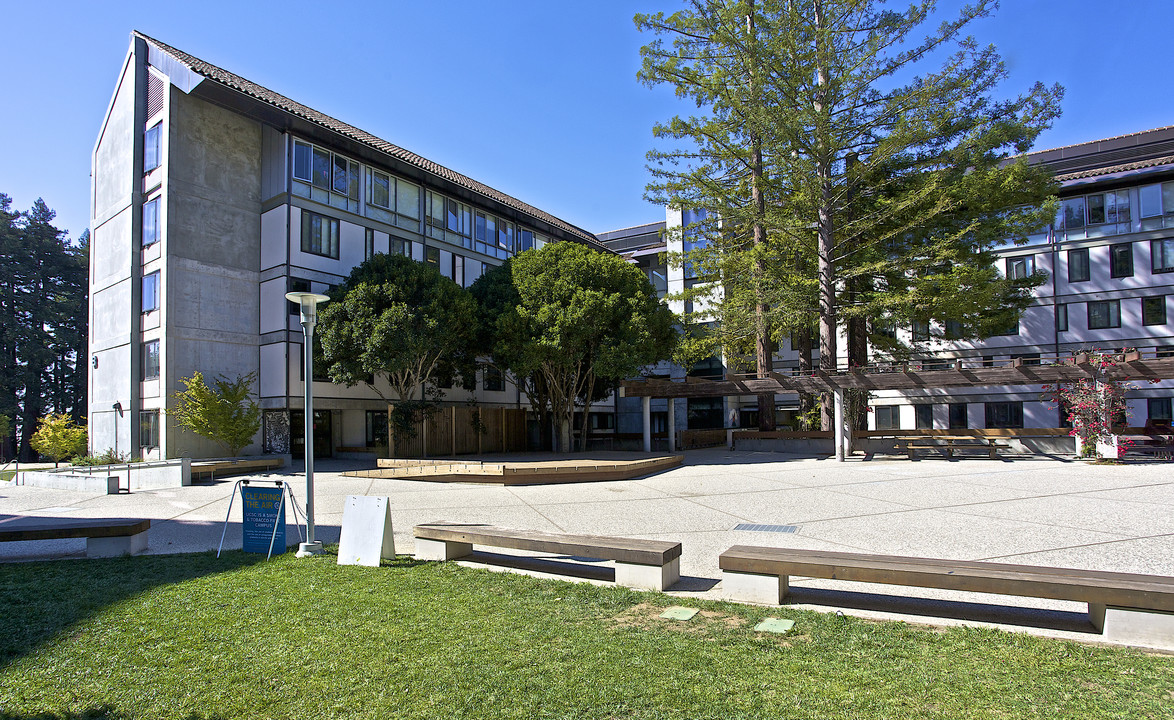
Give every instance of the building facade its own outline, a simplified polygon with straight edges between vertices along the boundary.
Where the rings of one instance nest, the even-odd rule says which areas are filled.
[[[936,325],[892,329],[914,352],[912,365],[930,368],[960,359],[969,364],[1000,364],[1019,358],[1026,364],[1055,361],[1077,351],[1135,349],[1165,357],[1174,356],[1174,163],[1174,126],[1028,154],[1028,162],[1044,165],[1055,173],[1061,205],[1055,221],[1021,243],[1008,242],[997,250],[999,271],[1021,277],[1040,271],[1047,275],[1016,327],[1001,335],[978,341],[955,341],[962,329]],[[870,399],[869,429],[925,429],[1063,426],[1068,420],[1037,385],[874,392]],[[599,234],[601,241],[653,273],[663,273],[668,293],[679,293],[696,280],[686,267],[664,267],[660,254],[688,252],[693,243],[688,228],[700,212],[667,208],[665,223]],[[677,419],[677,428],[757,427],[757,397],[689,399],[690,407]],[[1128,393],[1128,425],[1171,419],[1174,381],[1140,384]],[[776,370],[799,369],[799,355],[790,339],[781,341],[773,362]],[[776,395],[776,421],[787,426],[800,405],[798,395]],[[638,398],[620,405],[620,425],[639,423]],[[719,357],[690,373],[703,377],[720,377],[725,365]],[[870,348],[871,364],[893,360]],[[657,372],[669,376],[685,374],[678,368],[661,367]],[[680,300],[670,303],[676,312],[691,310]],[[847,352],[843,336],[837,346]],[[846,367],[846,355],[836,364]]]
[[[467,288],[488,268],[525,249],[557,241],[573,241],[604,249],[593,235],[521,201],[142,34],[134,33],[92,155],[89,430],[92,450],[151,458],[217,456],[221,449],[170,422],[166,413],[182,383],[197,370],[210,379],[255,373],[264,429],[246,453],[301,453],[302,335],[295,306],[285,300],[287,291],[328,291],[373,253],[399,253],[437,266],[442,274]],[[319,457],[340,450],[374,450],[387,442],[386,402],[367,386],[347,387],[312,377],[315,400],[315,447]],[[449,403],[476,401],[486,407],[524,407],[521,395],[507,378],[479,377],[476,391],[447,390]]]

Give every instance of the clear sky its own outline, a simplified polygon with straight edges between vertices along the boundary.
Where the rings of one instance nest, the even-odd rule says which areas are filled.
[[[58,212],[58,225],[76,238],[88,224],[90,154],[133,28],[476,179],[594,233],[662,220],[664,212],[643,199],[652,124],[687,111],[667,88],[648,89],[636,81],[640,46],[652,39],[634,29],[633,13],[676,10],[675,0],[406,0],[254,3],[250,0],[146,3],[11,0],[0,5],[5,40],[0,45],[0,135],[7,144],[0,158],[0,189],[24,210],[39,196]],[[1009,66],[1008,95],[1040,80],[1065,86],[1064,115],[1036,146],[1042,149],[1174,124],[1174,99],[1161,79],[1168,76],[1174,3],[1168,0],[1004,0],[1002,10],[970,30],[979,43],[997,45]],[[959,0],[942,0],[941,20]]]

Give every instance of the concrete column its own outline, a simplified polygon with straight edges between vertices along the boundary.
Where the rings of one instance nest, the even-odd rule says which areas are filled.
[[[642,398],[642,419],[643,441],[643,448],[644,452],[651,452],[651,397],[646,396]]]
[[[834,439],[836,460],[842,463],[845,459],[845,440],[844,436],[845,422],[844,393],[843,389],[836,387],[833,392],[834,400]]]
[[[667,402],[668,412],[667,424],[668,438],[668,448],[670,453],[676,453],[675,424],[675,398],[668,398]]]

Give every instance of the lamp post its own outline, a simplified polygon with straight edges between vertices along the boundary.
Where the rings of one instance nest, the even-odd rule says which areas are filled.
[[[321,541],[315,541],[313,474],[314,447],[313,442],[313,400],[312,396],[313,366],[312,339],[317,315],[316,306],[329,300],[328,296],[309,292],[291,292],[286,294],[287,300],[298,303],[300,308],[300,321],[304,335],[304,451],[306,485],[306,519],[307,531],[306,542],[299,544],[297,557],[308,557],[321,554],[323,550]]]

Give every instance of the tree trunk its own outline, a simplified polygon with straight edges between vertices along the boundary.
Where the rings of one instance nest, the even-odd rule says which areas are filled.
[[[818,218],[819,342],[820,358],[820,368],[828,372],[834,372],[837,365],[836,272],[834,265],[834,235],[835,229],[833,212],[834,190],[832,179],[832,160],[829,140],[821,134],[817,139],[815,162],[820,191]],[[814,0],[814,21],[816,32],[816,95],[814,107],[818,122],[827,112],[824,96],[828,82],[822,35],[824,20],[821,0]],[[831,430],[833,425],[832,395],[824,392],[822,399],[822,430]]]
[[[762,379],[768,378],[773,370],[773,362],[763,285],[767,272],[760,252],[766,243],[765,220],[765,195],[762,187],[765,178],[763,164],[762,139],[757,129],[752,129],[750,134],[751,154],[751,198],[754,214],[752,242],[755,254],[752,283],[755,300],[755,341],[757,378]],[[757,51],[754,15],[754,4],[751,0],[746,20],[751,66],[750,89],[753,99],[758,89],[757,67],[755,61]],[[775,429],[774,393],[764,393],[757,396],[759,431],[771,431]]]
[[[810,374],[813,368],[813,334],[810,326],[805,326],[799,331],[798,344],[798,354],[799,370],[801,374]],[[799,410],[801,421],[800,429],[806,431],[814,429],[809,421],[809,415],[816,405],[816,396],[800,392],[799,401]]]

